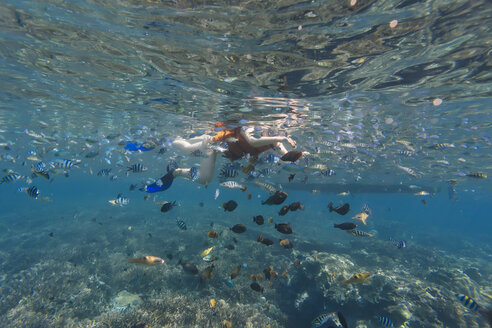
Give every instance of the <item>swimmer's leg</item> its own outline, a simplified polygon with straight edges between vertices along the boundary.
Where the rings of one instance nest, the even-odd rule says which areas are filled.
[[[205,153],[209,156],[205,157],[202,157],[200,163],[200,168],[198,172],[198,177],[195,181],[206,186],[212,181],[214,173],[217,154],[216,152],[209,150]],[[192,172],[190,168],[177,168],[174,172],[174,177],[181,176],[179,177],[191,178]]]

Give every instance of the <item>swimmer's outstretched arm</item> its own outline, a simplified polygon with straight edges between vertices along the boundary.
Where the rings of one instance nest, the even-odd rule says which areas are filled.
[[[251,128],[245,131],[243,130],[240,132],[245,139],[250,145],[254,147],[258,147],[262,146],[269,145],[276,143],[282,143],[282,144],[285,142],[289,143],[294,149],[296,147],[296,143],[292,138],[288,137],[281,136],[269,137],[264,137],[256,138],[251,135],[251,132],[254,130]]]
[[[173,145],[174,146],[181,151],[191,153],[197,150],[205,151],[210,142],[211,141],[212,137],[208,135],[203,135],[201,136],[192,138],[187,140],[183,139],[178,139],[174,140]]]

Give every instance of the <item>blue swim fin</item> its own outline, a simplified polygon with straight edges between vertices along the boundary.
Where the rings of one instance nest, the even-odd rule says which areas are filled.
[[[144,192],[151,193],[158,192],[166,190],[171,186],[174,179],[173,171],[170,171],[165,175],[152,184],[143,186],[144,187],[139,189],[142,191],[146,191]]]
[[[127,150],[134,151],[148,151],[154,149],[154,147],[150,146],[151,147],[146,147],[145,144],[129,143],[123,147]]]

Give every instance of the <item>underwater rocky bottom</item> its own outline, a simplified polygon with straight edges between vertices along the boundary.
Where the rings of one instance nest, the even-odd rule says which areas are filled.
[[[487,327],[477,313],[468,309],[456,300],[455,293],[467,295],[482,305],[490,304],[492,291],[489,283],[492,277],[490,255],[475,247],[464,247],[465,253],[458,255],[414,246],[403,250],[388,247],[388,242],[372,238],[349,238],[342,242],[322,243],[291,237],[294,249],[285,249],[277,245],[267,246],[255,241],[256,231],[249,231],[249,235],[235,235],[224,225],[216,223],[219,238],[211,239],[190,223],[188,231],[174,231],[157,222],[147,222],[145,226],[130,226],[124,218],[103,220],[79,217],[77,224],[65,226],[62,234],[57,230],[52,236],[48,236],[49,227],[30,228],[29,233],[2,235],[0,256],[2,269],[0,277],[0,326],[5,327],[245,327],[309,327],[311,320],[322,313],[342,310],[351,327],[380,327],[375,318],[381,316],[391,318],[396,327],[406,323],[407,327]],[[211,245],[216,259],[212,277],[201,284],[199,275],[188,275],[178,263],[178,259],[196,264],[200,272],[211,264],[202,261],[200,253]],[[129,258],[144,255],[162,256],[167,263],[146,267],[128,263]],[[359,272],[370,272],[374,274],[369,284],[345,285],[340,282]],[[257,281],[265,290],[261,293],[251,289],[251,275],[258,276]],[[232,285],[228,283],[231,273],[238,265],[242,268]],[[279,277],[266,279],[263,272],[270,266]]]

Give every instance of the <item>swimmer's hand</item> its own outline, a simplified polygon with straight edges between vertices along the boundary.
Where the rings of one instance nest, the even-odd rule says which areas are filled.
[[[296,141],[294,140],[290,137],[285,137],[285,141],[289,143],[293,148],[296,148]]]

